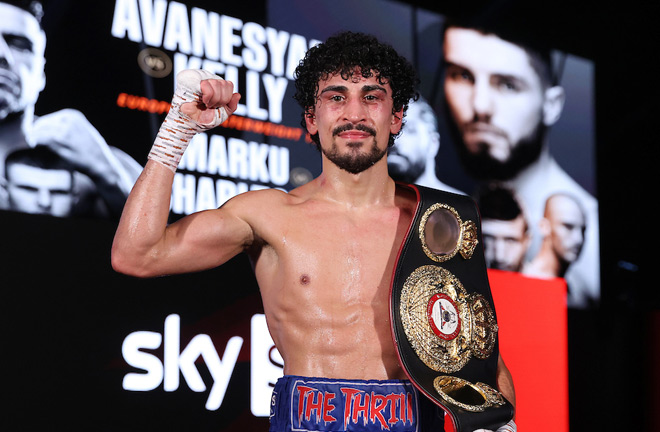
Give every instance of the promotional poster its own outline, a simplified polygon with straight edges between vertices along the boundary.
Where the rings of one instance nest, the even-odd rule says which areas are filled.
[[[10,379],[13,398],[10,420],[23,422],[25,430],[52,426],[106,430],[267,430],[271,392],[284,364],[268,333],[258,287],[248,258],[241,254],[217,269],[193,274],[141,280],[115,273],[110,264],[110,246],[124,202],[141,171],[161,123],[169,109],[177,73],[185,69],[204,69],[230,81],[242,96],[237,111],[219,127],[194,137],[173,179],[170,214],[171,222],[198,211],[217,208],[233,197],[247,191],[274,187],[288,192],[321,174],[320,154],[301,124],[301,109],[294,100],[294,70],[308,49],[341,30],[371,33],[409,59],[418,71],[420,99],[410,103],[403,132],[388,156],[393,178],[472,196],[481,208],[486,260],[498,281],[550,289],[553,307],[548,318],[562,323],[545,347],[557,348],[559,379],[554,393],[563,420],[557,429],[567,430],[566,310],[590,310],[600,303],[600,254],[595,152],[594,64],[590,60],[506,34],[498,35],[485,19],[475,30],[442,14],[394,0],[347,1],[268,0],[241,2],[138,0],[79,2],[50,0],[34,13],[0,1],[0,156],[0,215],[3,221],[4,280],[9,334]],[[523,416],[531,429],[540,430],[540,420]]]

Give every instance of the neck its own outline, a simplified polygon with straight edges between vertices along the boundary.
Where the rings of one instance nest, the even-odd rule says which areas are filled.
[[[519,186],[532,183],[533,179],[538,178],[546,178],[548,174],[547,170],[551,163],[552,159],[547,143],[544,143],[543,147],[537,159],[518,173],[514,178],[506,182],[505,183]]]
[[[0,121],[0,177],[4,176],[4,161],[7,154],[16,149],[31,146],[27,134],[32,117],[29,113],[11,113]]]
[[[426,162],[424,171],[422,174],[418,179],[418,181],[429,178],[437,178],[435,169],[436,165],[435,160],[435,156],[434,156],[426,158]],[[431,153],[433,154],[435,155],[435,153]]]
[[[4,146],[8,145],[7,140],[14,142],[20,137],[22,141],[27,142],[27,138],[26,136],[34,117],[33,110],[25,110],[27,111],[9,113],[4,117],[0,119],[0,143]]]
[[[563,278],[567,268],[568,267],[561,262],[552,250],[552,246],[545,239],[539,252],[538,261],[539,269],[543,274],[552,275],[556,275]]]
[[[26,133],[29,123],[24,113],[13,113],[0,121],[0,179],[4,178],[5,159],[9,153],[16,149],[23,148],[30,146]]]
[[[317,179],[320,193],[327,199],[355,208],[374,205],[392,205],[395,191],[395,182],[388,176],[386,158],[382,159],[371,167],[361,173],[353,174],[339,168],[323,156],[323,172]]]

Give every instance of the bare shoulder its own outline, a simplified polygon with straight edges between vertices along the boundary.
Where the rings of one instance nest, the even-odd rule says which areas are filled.
[[[264,254],[264,247],[275,244],[281,238],[282,234],[288,231],[295,222],[300,219],[297,211],[298,205],[305,200],[296,190],[289,192],[276,189],[263,189],[243,193],[232,198],[216,211],[221,219],[228,218],[241,221],[243,227],[247,229],[246,234],[245,249],[252,258],[268,256],[268,253]],[[236,224],[237,229],[242,229],[240,224]],[[270,246],[267,250],[272,252],[274,251]]]
[[[287,192],[277,189],[264,189],[260,190],[249,191],[238,195],[232,198],[217,210],[224,217],[230,217],[237,218],[245,222],[250,226],[253,233],[262,238],[267,237],[267,231],[277,229],[278,225],[278,221],[285,220],[291,217],[290,212],[292,208],[301,201],[301,197],[294,192]]]
[[[235,213],[240,217],[247,220],[252,220],[273,212],[277,212],[296,202],[296,196],[278,189],[262,189],[242,193],[232,198],[220,207],[219,210]]]

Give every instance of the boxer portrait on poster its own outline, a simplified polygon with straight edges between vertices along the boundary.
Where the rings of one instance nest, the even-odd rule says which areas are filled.
[[[0,209],[62,217],[76,216],[118,218],[131,188],[141,169],[140,165],[123,151],[115,147],[111,147],[80,111],[69,108],[39,116],[35,115],[35,108],[40,94],[46,85],[45,64],[46,35],[41,25],[44,12],[40,2],[28,0],[0,1]],[[20,151],[20,155],[15,155],[9,168],[4,161],[15,151]],[[43,151],[38,147],[47,147]]]
[[[597,200],[561,167],[550,150],[550,128],[558,122],[562,113],[567,95],[560,82],[562,65],[553,59],[551,49],[544,43],[524,39],[512,28],[502,28],[493,17],[466,20],[448,20],[443,31],[443,104],[449,135],[465,172],[484,188],[491,184],[499,185],[511,190],[522,208],[528,225],[530,238],[525,257],[525,265],[533,260],[540,252],[543,236],[541,227],[547,199],[554,194],[567,194],[579,201],[584,217],[582,224],[583,244],[562,273],[550,274],[546,271],[544,277],[563,277],[568,284],[568,307],[587,308],[597,304],[600,294],[598,212]],[[530,270],[530,276],[539,276],[540,272]],[[522,272],[535,267],[523,265]],[[465,191],[472,194],[477,191]]]

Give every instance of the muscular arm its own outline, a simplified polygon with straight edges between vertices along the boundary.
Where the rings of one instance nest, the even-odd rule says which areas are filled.
[[[171,225],[167,225],[171,185],[174,173],[156,162],[149,161],[129,196],[114,239],[112,251],[112,264],[117,271],[141,277],[147,277],[178,273],[197,271],[214,267],[221,264],[240,252],[252,242],[252,232],[250,226],[232,211],[232,206],[228,205],[221,209],[201,212],[190,215]]]
[[[503,395],[513,406],[515,410],[515,392],[512,377],[501,356],[498,357],[498,363],[496,375],[497,385],[500,391]],[[495,432],[517,432],[517,427],[515,423],[515,412],[514,410],[514,417],[506,424],[498,428]],[[491,430],[479,429],[472,432],[494,432]]]
[[[515,391],[512,377],[510,372],[506,366],[501,356],[498,357],[497,376],[497,384],[500,391],[507,400],[513,405],[515,410],[516,401],[515,398]]]
[[[253,234],[250,225],[239,216],[240,203],[235,205],[227,205],[220,209],[201,212],[186,217],[171,225],[167,224],[174,170],[158,160],[149,160],[128,198],[117,229],[112,248],[112,264],[116,271],[141,277],[197,271],[213,267],[221,264],[243,250],[251,243]],[[216,108],[223,107],[231,114],[236,108],[240,96],[232,93],[233,86],[229,82],[216,80],[201,81],[201,103],[183,103],[180,110],[197,123],[211,123]]]

